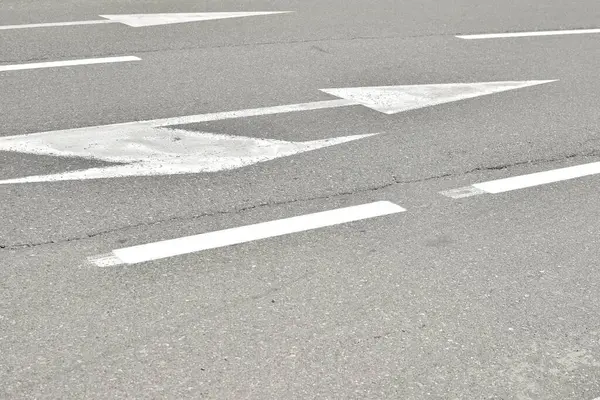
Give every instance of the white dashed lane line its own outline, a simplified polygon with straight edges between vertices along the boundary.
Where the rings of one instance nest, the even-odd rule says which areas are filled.
[[[494,194],[537,186],[562,181],[593,175],[600,173],[600,162],[586,164],[535,173],[479,183],[470,186],[439,192],[445,196],[457,199],[483,194]]]
[[[295,233],[361,220],[399,213],[407,210],[393,203],[385,201],[371,203],[282,219],[202,234],[114,250],[110,254],[88,258],[89,262],[96,266],[105,267],[126,264],[134,264],[212,249]]]
[[[458,35],[455,37],[468,40],[487,39],[514,38],[523,37],[549,36],[566,35],[589,34],[600,33],[600,29],[596,28],[591,29],[562,30],[542,31],[521,32],[503,33],[481,34]]]
[[[141,61],[140,58],[133,56],[122,56],[118,57],[96,58],[85,59],[69,60],[48,62],[5,65],[0,65],[0,72],[36,69],[76,66],[98,64],[115,63],[137,61]]]

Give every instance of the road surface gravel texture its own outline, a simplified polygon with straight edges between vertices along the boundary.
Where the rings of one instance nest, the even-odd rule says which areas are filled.
[[[567,1],[258,0],[254,1],[2,0],[0,10],[0,399],[440,399],[593,400],[600,397],[600,80],[600,5],[596,0]]]

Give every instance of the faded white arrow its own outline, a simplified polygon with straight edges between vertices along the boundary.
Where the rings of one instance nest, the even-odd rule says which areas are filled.
[[[60,174],[29,177],[0,181],[0,184],[106,178],[114,177],[166,175],[217,171],[238,168],[260,162],[313,150],[370,136],[362,135],[306,142],[292,142],[193,132],[177,129],[164,129],[165,127],[254,116],[361,105],[386,114],[391,114],[551,82],[552,81],[525,81],[437,84],[331,89],[322,89],[326,93],[340,97],[340,99],[179,117],[73,129],[0,138],[0,150],[46,155],[89,158],[123,164],[102,168],[97,168]]]
[[[174,129],[133,126],[117,129],[106,129],[98,136],[95,130],[76,130],[0,138],[0,150],[45,155],[86,158],[123,164],[49,175],[32,176],[0,181],[0,184],[7,184],[96,179],[135,176],[153,176],[213,172],[234,169],[262,162],[369,137],[374,134],[350,136],[303,142],[293,142],[190,131]]]
[[[0,26],[0,30],[28,29],[35,28],[42,28],[66,26],[89,25],[118,23],[133,27],[142,27],[173,24],[202,21],[225,19],[256,16],[288,13],[292,11],[259,11],[257,12],[211,12],[189,13],[172,13],[150,14],[132,14],[110,15],[99,15],[105,19],[99,20],[75,21],[31,24],[9,25]]]

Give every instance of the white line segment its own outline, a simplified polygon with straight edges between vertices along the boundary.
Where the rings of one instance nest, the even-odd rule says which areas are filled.
[[[535,173],[491,181],[475,184],[467,187],[441,192],[445,196],[453,198],[463,198],[486,193],[493,194],[521,189],[583,177],[598,174],[600,173],[600,162],[596,162],[587,164]]]
[[[202,234],[115,250],[111,254],[87,259],[93,264],[102,267],[126,264],[134,264],[186,254],[243,243],[331,226],[366,219],[398,213],[406,211],[405,209],[393,203],[386,201],[372,203],[299,216]]]
[[[481,34],[460,35],[456,35],[457,38],[469,40],[486,39],[511,38],[520,37],[550,36],[565,35],[590,34],[600,33],[600,29],[596,28],[591,29],[562,30],[542,31],[521,32],[503,33]]]
[[[97,64],[114,63],[136,61],[140,61],[140,58],[133,56],[122,56],[120,57],[96,58],[88,59],[70,60],[49,62],[8,65],[0,65],[0,72],[35,69],[75,66]]]
[[[8,25],[0,26],[0,30],[9,30],[21,29],[40,28],[52,27],[71,26],[86,25],[107,24],[118,23],[118,21],[114,21],[106,19],[102,20],[76,21],[49,23],[26,24],[18,25]]]
[[[352,100],[340,99],[330,100],[284,105],[241,110],[212,113],[160,119],[148,121],[141,121],[142,123],[146,122],[151,123],[153,127],[159,127],[181,125],[230,119],[295,112],[334,108],[358,105],[360,104]]]
[[[142,27],[165,25],[192,22],[216,20],[234,18],[290,13],[291,11],[260,11],[256,12],[211,12],[189,13],[171,13],[149,14],[131,14],[109,15],[100,15],[104,20],[73,21],[63,22],[8,25],[0,26],[0,30],[7,30],[37,28],[59,27],[64,26],[90,25],[118,23],[137,28]]]

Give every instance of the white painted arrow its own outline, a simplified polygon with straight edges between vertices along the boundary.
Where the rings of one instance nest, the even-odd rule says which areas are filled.
[[[540,80],[536,81],[516,81],[494,82],[468,83],[435,84],[415,85],[370,87],[332,89],[321,89],[326,93],[349,100],[386,114],[392,114],[476,97],[552,82],[551,80]]]
[[[112,166],[48,175],[43,175],[0,181],[0,184],[24,183],[111,178],[117,177],[170,175],[220,171],[234,169],[262,162],[369,137],[375,134],[350,136],[303,142],[294,142],[188,131],[180,129],[152,128],[134,125],[124,129],[106,129],[99,137],[96,130],[90,129],[75,130],[8,137],[0,139],[0,150],[56,156],[86,158],[122,164]]]
[[[173,24],[191,22],[235,18],[277,14],[288,13],[292,11],[269,11],[265,12],[211,12],[189,13],[138,14],[104,15],[99,16],[106,19],[98,20],[76,21],[49,23],[10,25],[0,26],[0,30],[8,30],[37,28],[67,26],[88,25],[119,23],[132,27],[142,27]]]
[[[341,99],[196,115],[38,133],[0,138],[0,150],[45,155],[87,158],[117,163],[121,165],[58,174],[28,177],[0,181],[1,184],[91,179],[134,176],[166,175],[217,171],[238,168],[261,162],[334,145],[371,136],[361,135],[306,142],[292,142],[195,132],[178,129],[163,129],[166,127],[246,117],[360,105],[389,114],[551,82],[552,81],[530,81],[467,83],[372,87],[359,88],[323,89],[324,92],[341,97]]]

